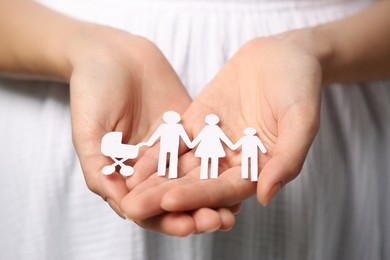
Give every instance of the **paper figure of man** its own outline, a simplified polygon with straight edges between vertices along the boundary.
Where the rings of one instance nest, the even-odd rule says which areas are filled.
[[[248,178],[249,164],[250,159],[251,171],[251,181],[256,182],[258,179],[258,148],[263,154],[267,152],[265,147],[259,138],[255,136],[256,132],[256,129],[249,127],[244,130],[245,136],[240,139],[234,146],[234,149],[236,149],[240,146],[242,146],[241,152],[242,160],[241,164],[242,172],[242,178],[246,179]]]
[[[167,156],[169,152],[169,172],[168,176],[170,179],[177,178],[178,158],[178,153],[180,141],[180,136],[188,147],[191,147],[191,142],[189,138],[182,125],[179,123],[181,119],[180,115],[174,111],[169,111],[164,113],[163,118],[165,123],[161,124],[158,128],[146,143],[140,143],[143,145],[152,146],[160,137],[160,148],[158,166],[158,176],[165,176],[166,170],[167,160]]]

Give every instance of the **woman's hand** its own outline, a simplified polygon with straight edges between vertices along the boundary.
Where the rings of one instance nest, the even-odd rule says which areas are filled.
[[[239,50],[188,109],[182,119],[186,127],[194,137],[202,129],[204,116],[210,113],[219,115],[223,124],[221,126],[234,143],[242,134],[242,130],[249,125],[256,128],[268,151],[267,155],[260,155],[259,169],[261,171],[257,185],[240,178],[239,155],[230,153],[225,160],[220,160],[221,175],[217,180],[199,180],[199,163],[191,153],[184,154],[179,162],[182,178],[171,181],[152,175],[123,199],[121,206],[129,206],[125,212],[131,217],[141,220],[167,211],[181,212],[201,207],[217,208],[223,205],[231,205],[252,195],[257,188],[257,198],[264,205],[268,203],[281,187],[298,175],[310,146],[319,127],[321,83],[350,82],[385,79],[390,76],[390,43],[389,18],[390,1],[380,1],[371,7],[355,15],[333,22],[310,28],[266,38],[255,39]],[[146,174],[129,180],[127,184],[132,187],[150,174]],[[175,226],[175,221],[171,220],[158,227]],[[141,159],[137,165],[145,165],[145,161]]]
[[[107,176],[102,174],[102,168],[113,163],[111,159],[104,156],[100,151],[101,137],[108,132],[115,131],[123,132],[123,143],[136,144],[145,138],[161,122],[160,117],[165,111],[172,110],[183,112],[189,105],[191,101],[178,77],[165,58],[155,45],[146,39],[124,32],[105,27],[91,25],[83,37],[70,46],[68,51],[70,64],[72,68],[70,80],[72,127],[74,144],[81,164],[88,187],[107,201],[110,205],[119,215],[124,217],[118,206],[121,200],[129,191],[125,184],[125,178],[118,173]]]
[[[134,189],[122,201],[122,208],[129,217],[138,220],[149,218],[165,212],[184,212],[204,207],[215,208],[232,206],[254,194],[257,186],[257,198],[261,204],[266,205],[284,185],[298,176],[306,156],[319,127],[322,72],[319,55],[313,37],[305,32],[296,32],[267,38],[260,38],[253,40],[242,47],[205,88],[183,115],[183,124],[192,137],[196,136],[205,125],[204,119],[207,114],[217,114],[221,120],[220,126],[234,143],[243,136],[243,130],[249,126],[257,129],[257,133],[269,152],[260,155],[259,171],[260,175],[257,184],[241,178],[240,157],[239,152],[227,151],[228,155],[219,162],[220,174],[219,179],[199,180],[199,160],[193,157],[193,152],[186,153],[180,157],[179,167],[181,178],[174,180],[168,180],[149,173],[127,181],[128,186]],[[148,163],[141,158],[136,165],[141,168]],[[175,222],[168,224],[173,227]]]
[[[89,188],[104,198],[122,216],[118,206],[120,200],[128,191],[123,178],[117,172],[107,177],[101,173],[102,167],[113,162],[100,153],[100,144],[103,134],[112,131],[124,131],[124,142],[134,144],[143,139],[158,121],[161,114],[167,110],[184,111],[191,101],[176,74],[156,46],[147,40],[112,28],[82,22],[54,11],[33,1],[23,0],[0,1],[0,72],[43,76],[70,81],[72,126],[74,143]]]
[[[257,186],[257,198],[261,204],[266,205],[283,186],[298,176],[310,147],[319,127],[322,72],[319,56],[313,38],[305,32],[294,32],[267,38],[258,38],[244,45],[222,69],[189,108],[183,117],[186,122],[195,122],[192,128],[192,134],[197,134],[202,126],[204,116],[210,113],[219,115],[221,119],[221,127],[234,143],[244,135],[243,130],[247,127],[253,127],[257,130],[257,134],[267,148],[267,155],[259,154],[259,179],[256,186],[251,184],[249,180],[241,179],[241,159],[238,152],[230,152],[227,157],[220,161],[220,179],[203,182],[199,180],[199,169],[192,170],[181,181],[187,185],[180,186],[176,183],[174,188],[165,194],[161,202],[162,208],[169,211],[186,210],[199,206],[208,207],[218,207],[230,205],[240,201],[251,195]],[[193,178],[194,183],[188,184],[188,178]],[[197,189],[199,196],[192,196]]]
[[[115,130],[125,132],[125,142],[135,143],[142,139],[158,121],[159,115],[168,110],[184,111],[190,100],[177,77],[159,51],[148,41],[113,29],[90,25],[81,26],[81,22],[52,11],[32,1],[17,0],[11,1],[0,1],[0,55],[0,71],[5,72],[71,78],[71,98],[74,141],[88,185],[94,191],[106,199],[119,214],[118,204],[129,188],[134,190],[121,201],[123,211],[146,227],[169,233],[181,219],[166,211],[179,212],[199,208],[191,217],[199,224],[216,212],[203,207],[217,208],[221,205],[232,205],[253,194],[256,187],[250,181],[240,179],[239,155],[231,152],[226,159],[220,161],[221,175],[217,180],[199,181],[199,162],[189,153],[182,155],[179,168],[182,178],[169,182],[154,175],[154,164],[149,165],[157,149],[149,149],[137,163],[138,169],[143,169],[142,173],[128,179],[126,187],[121,176],[116,173],[110,176],[100,174],[101,167],[112,162],[100,154],[100,139],[107,132]],[[390,75],[388,15],[390,1],[380,1],[372,7],[354,16],[321,26],[317,29],[323,36],[316,41],[308,29],[301,32],[254,40],[242,48],[226,65],[185,113],[182,121],[194,137],[204,125],[204,116],[212,112],[220,116],[223,129],[234,142],[242,135],[242,130],[248,126],[255,127],[268,150],[268,155],[260,157],[259,168],[261,172],[257,188],[258,200],[264,204],[268,203],[278,189],[298,174],[319,125],[320,84],[323,76],[325,82],[340,82],[386,78]],[[227,215],[219,214],[220,221],[214,222],[222,227],[233,224],[225,219],[237,210],[232,208]],[[330,42],[332,55],[322,60],[324,42]],[[194,228],[192,221],[183,224],[185,232]],[[203,225],[198,231],[210,231],[210,225]],[[321,59],[327,66],[318,64]]]

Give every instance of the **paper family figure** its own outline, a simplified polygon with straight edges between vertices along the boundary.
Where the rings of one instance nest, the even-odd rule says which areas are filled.
[[[113,164],[106,166],[102,169],[103,174],[108,175],[114,172],[117,165],[121,166],[120,173],[125,176],[131,176],[134,172],[133,167],[124,164],[125,160],[137,158],[140,146],[153,146],[159,138],[160,140],[160,147],[158,165],[158,176],[165,176],[167,163],[167,158],[169,153],[169,178],[177,178],[178,156],[180,137],[191,150],[197,146],[195,156],[201,158],[200,179],[209,179],[209,163],[210,165],[210,178],[218,178],[218,169],[219,159],[226,156],[223,146],[223,142],[232,150],[237,150],[241,145],[241,156],[242,160],[241,164],[242,174],[242,178],[248,178],[249,172],[249,164],[250,162],[251,181],[257,181],[258,177],[258,148],[263,153],[267,152],[265,147],[261,141],[256,135],[256,129],[249,127],[244,130],[245,136],[233,144],[218,125],[219,121],[219,117],[214,114],[210,114],[205,117],[206,126],[200,132],[192,143],[180,122],[181,118],[177,112],[169,111],[162,115],[165,123],[160,125],[147,142],[143,142],[136,145],[122,144],[122,132],[111,132],[104,135],[101,145],[101,152],[105,155],[112,158]]]
[[[115,162],[111,165],[105,166],[102,170],[103,174],[108,175],[114,172],[117,165],[121,165],[120,173],[124,176],[131,176],[134,172],[133,167],[123,164],[126,160],[135,158],[138,156],[139,146],[141,145],[136,145],[122,144],[122,132],[109,132],[103,136],[101,144],[101,153],[111,158]]]
[[[222,140],[230,149],[234,148],[233,144],[228,138],[217,124],[219,123],[219,116],[212,114],[210,114],[205,117],[205,121],[207,124],[201,131],[193,141],[191,145],[194,147],[198,145],[194,155],[201,158],[200,179],[208,179],[208,172],[209,160],[211,160],[210,173],[210,178],[218,178],[218,168],[219,158],[227,156],[222,145]]]
[[[234,145],[233,150],[234,150],[241,146],[241,164],[242,178],[247,179],[248,177],[249,165],[249,161],[250,163],[251,181],[258,181],[258,147],[263,154],[267,152],[265,147],[259,138],[255,136],[256,132],[256,129],[249,127],[244,130],[245,137],[243,137]]]
[[[152,146],[160,137],[160,148],[158,166],[158,176],[165,176],[166,170],[167,160],[167,156],[169,152],[169,171],[168,178],[177,178],[178,156],[179,146],[181,137],[185,144],[191,149],[191,142],[189,138],[182,125],[179,123],[181,119],[180,115],[176,112],[170,111],[163,114],[163,119],[165,123],[160,125],[158,129],[154,133],[146,143],[140,143],[143,145]]]

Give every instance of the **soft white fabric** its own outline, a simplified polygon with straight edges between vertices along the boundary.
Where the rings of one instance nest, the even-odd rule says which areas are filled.
[[[388,82],[382,82],[333,86],[324,90],[320,131],[309,154],[302,173],[295,181],[288,185],[270,205],[265,208],[259,206],[256,200],[248,200],[239,216],[235,228],[228,233],[220,232],[183,238],[173,238],[142,230],[132,223],[119,219],[101,199],[87,190],[71,140],[68,87],[57,83],[20,81],[0,79],[0,259],[52,260],[119,259],[165,259],[169,260],[216,259],[390,259],[390,206],[388,202],[390,181],[390,87]],[[145,36],[157,44],[172,64],[194,98],[203,87],[242,44],[254,37],[268,35],[291,29],[322,23],[350,15],[369,6],[373,2],[368,0],[300,0],[295,1],[281,0],[180,1],[72,0],[42,0],[43,3],[57,10],[81,19],[113,26]]]

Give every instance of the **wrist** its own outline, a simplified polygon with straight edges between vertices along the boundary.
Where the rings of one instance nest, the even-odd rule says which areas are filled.
[[[311,27],[297,30],[289,31],[276,36],[282,38],[288,42],[288,43],[296,46],[307,54],[313,57],[317,60],[321,67],[322,73],[322,84],[328,84],[332,82],[332,78],[330,70],[330,65],[332,58],[334,55],[334,50],[333,45],[329,38],[325,37],[321,27]]]
[[[322,68],[322,84],[328,85],[334,83],[335,79],[333,71],[334,65],[333,67],[334,59],[336,51],[334,42],[330,36],[324,31],[322,26],[318,26],[309,29],[311,32],[315,46],[317,56]]]
[[[132,71],[142,69],[141,63],[145,58],[142,54],[142,49],[144,48],[146,40],[141,37],[130,34],[130,33],[106,26],[86,23],[78,28],[77,32],[75,33],[72,41],[66,45],[65,58],[65,66],[63,66],[63,76],[66,80],[70,80],[72,73],[76,70],[84,69],[89,66],[93,66],[101,64],[111,64],[116,66],[123,63],[123,67],[131,66]]]
[[[52,44],[53,48],[51,50],[50,54],[50,58],[52,69],[52,74],[55,76],[65,80],[69,82],[73,71],[77,63],[77,60],[90,48],[93,43],[90,39],[90,33],[95,25],[79,21],[75,21],[68,26],[66,32],[57,37],[58,44]]]

